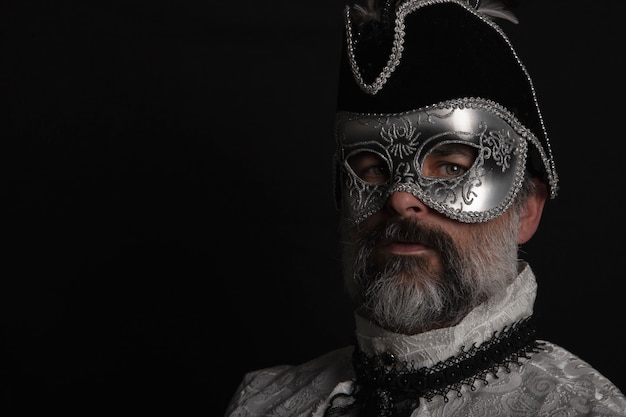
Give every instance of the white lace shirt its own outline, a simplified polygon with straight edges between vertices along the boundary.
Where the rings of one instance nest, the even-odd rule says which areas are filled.
[[[514,364],[498,370],[495,375],[487,374],[485,379],[462,385],[458,393],[453,390],[445,395],[436,395],[430,399],[421,398],[410,417],[505,416],[560,417],[583,416],[626,416],[626,397],[616,386],[587,363],[568,351],[550,342],[540,341],[542,349],[526,358],[519,358],[520,365]],[[410,336],[389,332],[356,315],[356,336],[360,349],[369,356],[387,351],[395,355],[398,359],[412,363],[419,367],[429,367],[453,357],[474,344],[479,346],[504,329],[532,315],[537,287],[533,272],[527,264],[521,262],[521,271],[517,278],[501,296],[492,298],[471,311],[458,325]],[[242,380],[225,413],[225,417],[282,416],[303,416],[322,417],[335,394],[352,392],[355,377],[352,365],[353,346],[348,346],[330,352],[320,357],[299,365],[282,365],[247,373]]]

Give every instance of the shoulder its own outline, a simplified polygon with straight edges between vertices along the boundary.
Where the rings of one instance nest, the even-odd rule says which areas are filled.
[[[235,417],[270,416],[297,416],[310,414],[316,407],[320,401],[325,400],[328,395],[338,383],[353,377],[351,362],[353,347],[349,346],[331,351],[319,357],[298,365],[280,365],[250,372],[245,374],[227,409],[225,416]]]
[[[626,397],[611,381],[578,356],[561,347],[550,342],[542,341],[543,350],[533,355],[531,360],[524,365],[527,384],[527,388],[533,392],[537,398],[543,398],[544,403],[558,404],[596,415],[626,416]]]

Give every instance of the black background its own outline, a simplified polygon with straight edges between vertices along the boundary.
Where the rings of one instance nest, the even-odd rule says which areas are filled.
[[[44,410],[71,414],[175,412],[179,415],[221,416],[244,372],[271,365],[302,362],[352,341],[352,312],[342,291],[331,174],[335,85],[340,51],[342,3],[337,1],[214,2],[210,1],[107,1],[11,2],[2,4],[2,162],[7,169],[4,268],[1,291],[0,402],[15,414]],[[540,282],[536,311],[541,320],[540,337],[558,343],[586,360],[624,391],[626,387],[623,333],[623,173],[622,131],[624,4],[612,1],[581,2],[526,0],[516,11],[520,25],[503,24],[533,77],[553,147],[561,183],[560,196],[548,204],[539,233],[523,248]]]

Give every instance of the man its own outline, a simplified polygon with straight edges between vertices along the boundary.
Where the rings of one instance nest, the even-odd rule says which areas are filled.
[[[491,2],[448,0],[402,0],[346,6],[346,39],[339,82],[336,134],[336,195],[341,212],[346,286],[355,303],[356,343],[297,366],[283,365],[246,374],[225,415],[230,416],[587,416],[626,416],[626,399],[616,386],[584,361],[554,343],[536,340],[532,316],[537,284],[529,264],[517,258],[518,246],[529,240],[538,228],[545,202],[557,196],[558,176],[531,79],[496,19],[516,19],[504,6]]]

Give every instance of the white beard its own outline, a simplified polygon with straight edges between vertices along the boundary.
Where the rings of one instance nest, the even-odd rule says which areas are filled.
[[[519,217],[513,208],[496,221],[475,224],[469,241],[462,246],[458,245],[447,233],[419,223],[392,222],[381,230],[354,230],[343,232],[357,236],[354,244],[344,243],[344,274],[348,291],[357,305],[358,311],[382,327],[398,333],[412,334],[456,324],[475,307],[490,297],[504,289],[517,276],[517,236]],[[429,245],[438,250],[443,266],[440,270],[431,266],[425,258],[410,256],[387,255],[379,262],[373,249],[381,234],[387,237],[403,237],[409,240],[411,235],[426,233]]]

